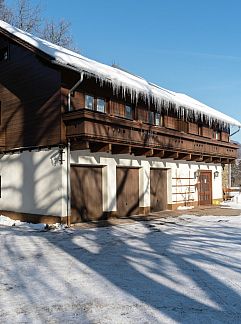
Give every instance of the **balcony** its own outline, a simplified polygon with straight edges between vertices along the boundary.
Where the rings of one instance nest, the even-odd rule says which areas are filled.
[[[85,109],[73,111],[63,114],[63,119],[66,126],[66,137],[70,140],[72,149],[89,149],[93,152],[110,152],[114,154],[122,154],[126,153],[130,154],[150,156],[164,158],[172,158],[178,160],[187,160],[220,163],[231,163],[237,157],[237,145],[233,143],[220,141],[165,128],[147,124],[137,121],[130,120]]]

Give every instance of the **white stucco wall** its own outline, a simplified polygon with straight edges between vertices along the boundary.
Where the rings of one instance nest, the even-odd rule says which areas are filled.
[[[24,152],[20,154],[7,154],[0,157],[1,194],[0,203],[0,210],[28,213],[61,216],[67,216],[67,154],[66,150],[63,156],[64,160],[63,164],[59,164],[59,153],[58,148],[54,149],[36,152]],[[75,151],[71,152],[70,163],[77,164],[102,165],[103,210],[104,211],[116,211],[117,207],[116,200],[116,166],[122,166],[137,167],[139,170],[139,181],[140,207],[150,207],[150,168],[163,168],[167,169],[167,194],[168,204],[175,204],[188,198],[198,201],[197,186],[197,179],[194,178],[194,172],[198,170],[208,170],[212,171],[212,187],[213,199],[218,199],[222,198],[222,169],[220,165],[169,160],[161,160],[157,158],[152,158],[138,157],[127,155],[117,155],[115,156],[105,153],[94,154],[87,151]],[[215,180],[213,175],[215,171],[219,171],[219,176]],[[185,192],[193,190],[191,194]],[[179,191],[182,194],[175,194]]]
[[[67,203],[66,196],[67,190],[66,159],[66,151],[63,157],[65,161],[62,165],[59,162],[59,153],[58,149],[53,149],[49,150],[36,152],[25,152],[17,154],[6,154],[0,158],[1,192],[0,205],[0,209],[4,210],[17,212],[39,214],[59,216],[65,216],[67,213]]]
[[[167,169],[167,203],[172,204],[189,202],[189,206],[191,201],[198,201],[197,180],[194,176],[194,173],[199,170],[207,170],[212,171],[212,187],[213,199],[218,199],[222,198],[222,170],[221,165],[208,164],[195,162],[187,162],[171,160],[161,160],[157,158],[152,158],[138,157],[127,155],[111,155],[107,153],[96,153],[94,154],[87,151],[75,151],[71,152],[71,163],[78,164],[102,165],[103,189],[103,211],[116,211],[116,166],[139,167],[139,179],[140,207],[150,207],[150,168],[163,168]],[[213,175],[215,171],[219,171],[219,176],[215,180]]]

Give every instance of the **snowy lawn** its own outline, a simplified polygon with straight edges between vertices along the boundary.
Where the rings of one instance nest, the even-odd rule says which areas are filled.
[[[73,228],[55,231],[42,231],[27,227],[0,226],[0,323],[207,323],[241,323],[241,216],[202,216],[184,215],[177,218],[157,219],[153,221],[107,227],[84,229]]]

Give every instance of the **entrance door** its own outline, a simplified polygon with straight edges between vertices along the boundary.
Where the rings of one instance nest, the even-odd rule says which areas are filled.
[[[139,168],[134,168],[118,167],[116,171],[117,183],[117,216],[122,217],[133,215],[139,213]]]
[[[102,202],[102,167],[80,166],[71,166],[71,222],[74,223],[91,220],[96,220],[101,218],[103,213]]]
[[[167,170],[163,169],[151,169],[150,172],[150,195],[151,207],[151,211],[157,211],[166,210],[167,208]]]
[[[212,203],[212,172],[210,171],[200,171],[199,176],[199,204],[202,205],[211,205]]]

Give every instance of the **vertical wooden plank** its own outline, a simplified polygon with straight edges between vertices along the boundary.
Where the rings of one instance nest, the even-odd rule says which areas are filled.
[[[163,169],[151,169],[150,172],[150,184],[151,204],[151,211],[159,211],[167,209],[167,170]]]
[[[135,168],[122,168],[118,167],[116,172],[117,182],[117,215],[120,217],[124,217],[140,213],[139,212],[139,169]]]
[[[74,223],[91,220],[96,220],[101,219],[103,214],[102,201],[102,168],[98,167],[84,166],[71,166],[71,222]]]
[[[199,178],[199,205],[208,205],[212,204],[212,172],[210,171],[200,171]]]

